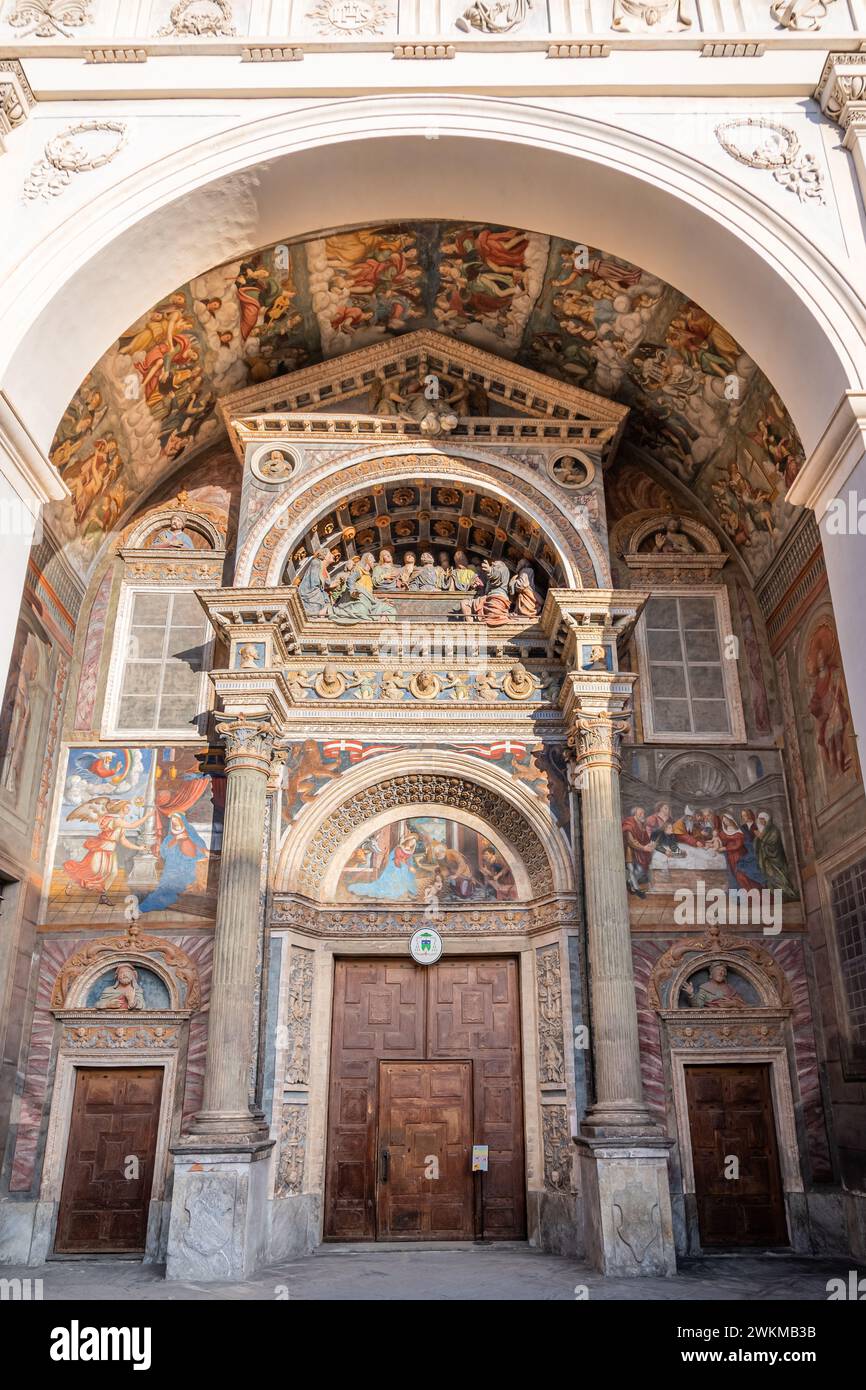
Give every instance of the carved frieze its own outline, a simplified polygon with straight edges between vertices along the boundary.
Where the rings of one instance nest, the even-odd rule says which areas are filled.
[[[276,894],[270,923],[274,929],[288,927],[318,936],[408,937],[424,923],[422,910],[399,911],[389,907],[357,909],[334,909]],[[546,931],[573,922],[575,913],[574,904],[568,898],[541,904],[536,908],[498,904],[480,905],[465,909],[440,907],[436,926],[444,936],[491,934],[512,936]]]
[[[74,1050],[154,1050],[177,1049],[180,1038],[180,1027],[175,1024],[161,1023],[144,1024],[138,1021],[132,1026],[76,1023],[65,1026],[62,1031],[62,1044],[64,1048]]]
[[[157,31],[159,37],[189,36],[194,37],[211,37],[234,36],[237,32],[234,24],[231,0],[180,0],[171,10],[168,23]]]
[[[18,0],[6,21],[23,37],[33,36],[43,38],[72,37],[75,30],[92,23],[94,18],[92,0]]]

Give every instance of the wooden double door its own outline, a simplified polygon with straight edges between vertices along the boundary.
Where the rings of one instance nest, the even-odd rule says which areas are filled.
[[[525,1237],[525,1188],[518,968],[515,958],[442,961],[427,967],[406,960],[336,961],[325,1202],[325,1239],[349,1240],[519,1239]],[[488,1145],[488,1172],[472,1175],[472,1144]]]
[[[685,1074],[699,1231],[703,1248],[787,1244],[787,1225],[773,1109],[769,1064],[723,1064],[686,1066]]]
[[[164,1069],[157,1067],[78,1068],[54,1249],[57,1254],[144,1253],[153,1179]]]

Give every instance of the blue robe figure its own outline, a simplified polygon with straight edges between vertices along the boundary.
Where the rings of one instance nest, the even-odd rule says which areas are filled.
[[[140,913],[164,910],[174,905],[178,898],[194,883],[198,863],[207,856],[207,850],[203,840],[182,814],[170,815],[168,830],[161,843],[160,850],[163,868],[157,887],[138,904]]]
[[[417,841],[412,837],[407,837],[389,853],[386,865],[377,879],[370,882],[360,882],[348,885],[348,891],[356,895],[389,901],[402,901],[413,898],[417,895],[416,884],[416,870],[414,862],[414,852]]]
[[[327,590],[327,573],[330,551],[325,547],[315,553],[306,564],[297,583],[298,593],[306,614],[311,617],[326,617],[330,610],[330,600]]]

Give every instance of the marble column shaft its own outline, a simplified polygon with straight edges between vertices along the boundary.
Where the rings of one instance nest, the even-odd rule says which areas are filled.
[[[596,1099],[582,1126],[585,1132],[600,1135],[657,1134],[660,1130],[643,1102],[638,1027],[622,834],[618,748],[628,722],[605,714],[577,715],[572,738],[580,794],[591,1009],[591,1029]]]
[[[227,742],[226,773],[227,777],[207,1049],[202,1108],[192,1126],[197,1133],[232,1134],[262,1132],[263,1120],[251,1112],[248,1104],[254,1024],[255,976],[260,929],[261,860],[271,748],[269,725],[236,721],[220,728]]]

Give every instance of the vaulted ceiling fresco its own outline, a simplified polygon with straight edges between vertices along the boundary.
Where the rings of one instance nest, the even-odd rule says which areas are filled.
[[[783,499],[804,458],[792,421],[765,375],[718,322],[666,282],[598,249],[518,229],[463,223],[426,222],[361,228],[263,250],[200,275],[142,316],[105,354],[83,382],[58,427],[50,456],[73,493],[70,503],[55,506],[48,519],[77,568],[86,574],[106,537],[129,517],[145,494],[182,460],[221,437],[216,401],[228,393],[409,330],[431,328],[630,406],[625,447],[653,460],[688,486],[719,522],[756,577],[765,569],[798,515]]]

